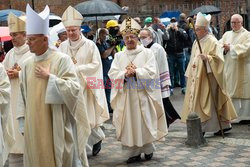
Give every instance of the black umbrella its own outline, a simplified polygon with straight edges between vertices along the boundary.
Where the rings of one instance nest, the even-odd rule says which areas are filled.
[[[218,7],[211,5],[203,5],[193,10],[190,14],[190,16],[193,16],[200,12],[204,14],[217,14],[221,12],[221,11]]]
[[[115,3],[111,1],[105,0],[90,0],[92,1],[87,1],[80,3],[75,6],[75,10],[76,9],[84,16],[100,16],[117,15],[121,15],[126,14],[126,12],[122,10],[122,8],[118,5]]]
[[[51,13],[49,16],[49,27],[52,27],[60,23],[61,22],[61,18],[58,16]]]
[[[91,1],[87,1],[77,4],[75,7],[75,9],[79,11],[82,15],[86,17],[91,16],[95,16],[96,18],[96,23],[97,25],[98,16],[103,16],[120,15],[124,15],[128,13],[122,9],[120,6],[115,3],[111,1],[105,0],[89,0]]]

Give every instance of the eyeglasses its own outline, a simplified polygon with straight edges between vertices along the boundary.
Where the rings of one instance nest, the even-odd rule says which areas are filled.
[[[138,37],[135,35],[130,35],[128,36],[124,36],[124,40],[135,39]]]
[[[37,35],[31,36],[27,36],[26,40],[28,41],[26,42],[32,42],[36,40],[42,38],[40,37],[44,37],[44,35],[39,34]]]
[[[242,22],[240,22],[231,22],[231,24],[238,24]]]
[[[204,29],[200,28],[196,28],[195,31],[198,32],[202,31]]]

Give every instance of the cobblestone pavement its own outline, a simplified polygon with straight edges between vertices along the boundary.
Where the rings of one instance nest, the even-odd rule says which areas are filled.
[[[153,157],[151,161],[145,161],[142,155],[142,161],[140,162],[129,165],[126,164],[126,158],[122,156],[121,143],[116,140],[115,134],[115,130],[113,126],[110,121],[104,124],[106,138],[103,142],[101,152],[95,157],[89,156],[89,162],[90,166],[100,167],[123,166],[141,166],[139,167],[150,166],[154,167],[157,166],[168,166],[181,167],[185,166],[216,167],[216,166],[223,167],[234,166],[241,167],[250,166],[250,127],[246,124],[233,124],[233,129],[228,133],[224,139],[221,137],[210,134],[205,134],[207,145],[202,147],[196,148],[190,148],[185,145],[186,135],[186,125],[178,121],[177,121],[169,127],[169,132],[164,142],[155,142],[156,150]],[[180,114],[182,106],[184,96],[181,93],[179,89],[171,97],[171,101]]]

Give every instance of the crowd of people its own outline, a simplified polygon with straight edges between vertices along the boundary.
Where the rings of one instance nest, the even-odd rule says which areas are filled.
[[[238,14],[234,14],[231,18],[231,24],[232,30],[225,33],[218,42],[216,31],[211,26],[211,16],[200,13],[196,15],[193,22],[183,13],[177,18],[171,18],[170,23],[166,25],[162,24],[158,18],[147,17],[142,25],[140,18],[126,17],[120,25],[117,20],[109,20],[104,27],[97,29],[94,36],[85,29],[83,34],[82,29],[83,16],[70,5],[65,11],[62,16],[63,27],[58,31],[58,40],[55,45],[50,43],[49,30],[49,16],[50,10],[47,5],[42,12],[37,13],[27,4],[25,17],[18,17],[11,13],[8,18],[8,24],[12,40],[13,48],[8,52],[0,65],[0,112],[1,116],[0,141],[0,148],[4,166],[7,159],[9,166],[27,167],[62,166],[72,167],[88,166],[88,157],[97,155],[102,148],[102,142],[105,138],[105,133],[101,127],[111,116],[116,132],[117,140],[121,142],[123,152],[128,164],[140,161],[143,153],[146,160],[150,160],[155,150],[154,141],[163,141],[168,133],[168,128],[175,120],[181,119],[184,123],[190,113],[197,112],[201,120],[203,136],[207,132],[212,132],[219,136],[233,128],[230,121],[250,120],[250,68],[249,64],[250,46],[250,33],[242,26],[243,18]],[[185,95],[183,109],[181,116],[177,113],[169,98],[173,93],[176,86],[181,86],[181,93]],[[4,54],[1,47],[0,54]]]

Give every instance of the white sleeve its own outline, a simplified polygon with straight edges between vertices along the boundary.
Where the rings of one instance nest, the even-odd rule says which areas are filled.
[[[64,104],[64,102],[60,92],[59,91],[58,87],[57,89],[56,81],[57,77],[55,75],[51,74],[50,74],[47,87],[45,98],[45,104]]]

